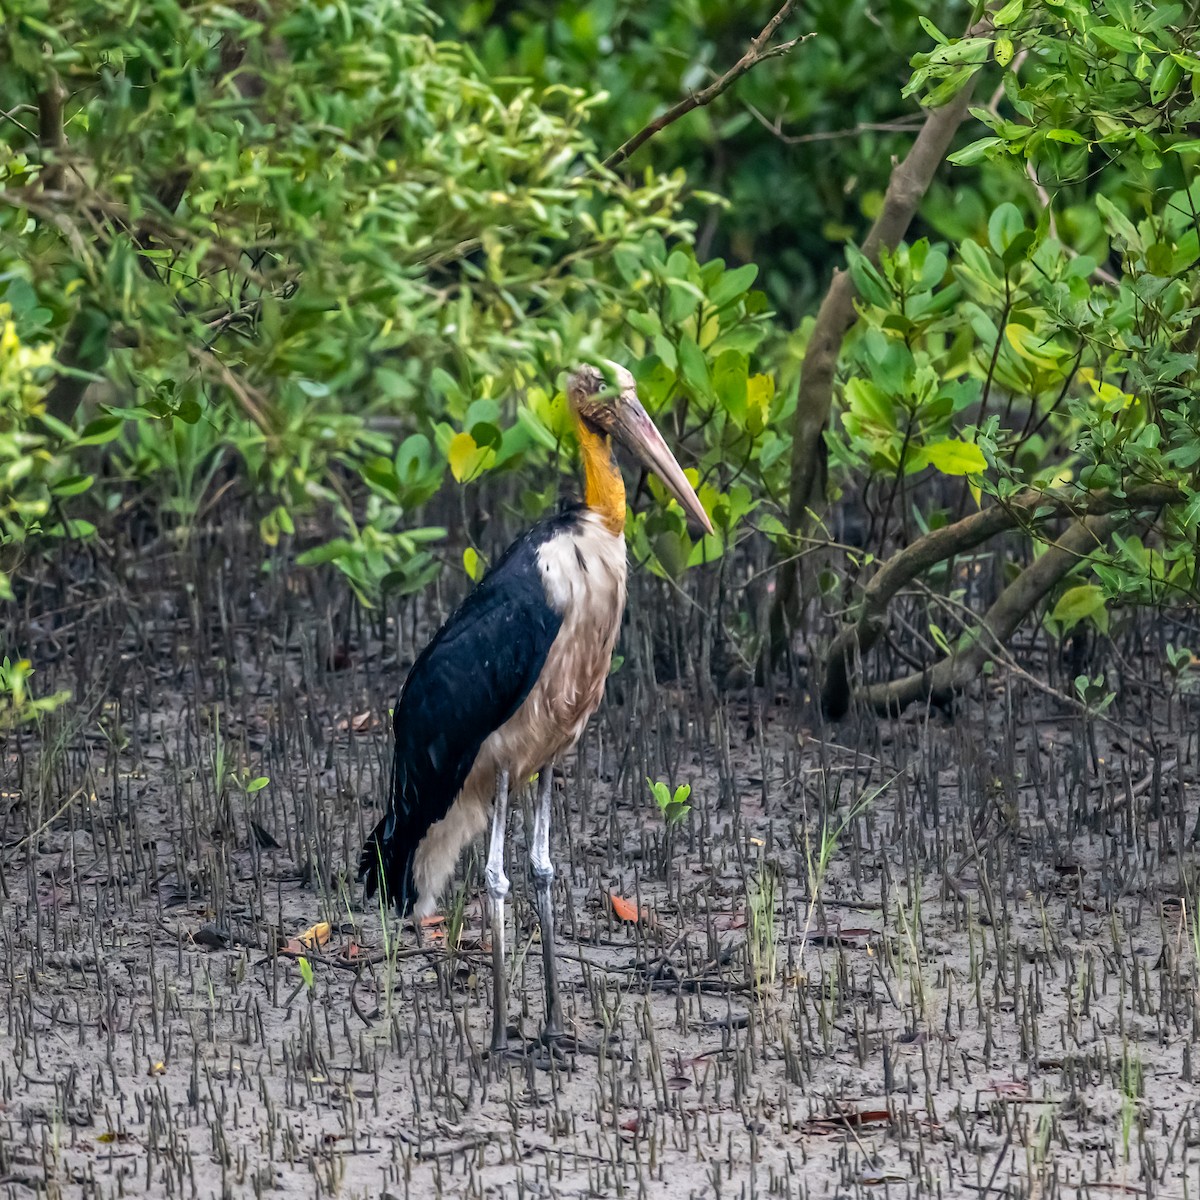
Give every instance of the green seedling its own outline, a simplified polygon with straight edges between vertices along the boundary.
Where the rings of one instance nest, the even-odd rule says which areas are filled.
[[[659,810],[667,824],[671,826],[678,825],[686,819],[692,807],[688,802],[691,790],[689,784],[679,784],[672,793],[668,784],[662,781],[653,781],[647,778],[647,782],[650,787]]]

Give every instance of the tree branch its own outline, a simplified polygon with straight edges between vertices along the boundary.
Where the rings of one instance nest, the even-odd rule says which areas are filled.
[[[56,190],[61,187],[64,169],[63,159],[66,148],[66,140],[64,130],[64,107],[66,92],[56,72],[50,71],[44,89],[37,94],[38,128],[38,137],[42,168],[40,174],[40,182],[44,189]]]
[[[105,315],[85,302],[76,311],[68,325],[55,357],[58,373],[45,398],[46,410],[51,416],[65,424],[71,423],[88,386],[107,358],[109,322]]]
[[[804,358],[794,420],[788,522],[794,534],[808,526],[808,514],[824,475],[824,433],[831,412],[835,374],[843,340],[855,321],[856,290],[847,270],[837,269],[820,306]],[[894,249],[905,234],[970,105],[975,81],[974,76],[950,102],[929,112],[907,156],[892,170],[882,208],[861,248],[868,260],[877,262],[881,248]],[[799,591],[798,570],[794,567],[780,573],[771,624],[773,654],[782,649],[788,622],[794,617]],[[978,36],[992,27],[989,13],[967,31],[966,37]]]
[[[695,109],[709,104],[755,66],[768,59],[786,54],[797,45],[815,35],[810,33],[774,46],[769,44],[795,4],[795,0],[787,0],[754,39],[740,59],[727,71],[707,87],[689,95],[649,123],[605,159],[602,166],[611,171],[628,159],[647,141],[668,126]]]
[[[892,682],[866,687],[859,696],[880,711],[891,711],[926,697],[942,703],[977,675],[996,646],[1002,646],[1031,611],[1080,560],[1106,540],[1135,511],[1175,502],[1182,494],[1168,485],[1149,485],[1124,496],[1105,493],[1087,502],[1087,519],[1077,522],[1003,590],[981,621],[978,637],[965,649],[952,655],[933,667]],[[996,505],[923,537],[885,563],[866,588],[858,622],[838,635],[830,649],[822,695],[822,709],[833,718],[843,716],[849,707],[850,677],[856,655],[860,658],[877,642],[885,627],[888,604],[898,592],[931,567],[1026,522],[1039,522],[1077,510],[1072,497],[1035,492],[1023,494],[1007,505]]]

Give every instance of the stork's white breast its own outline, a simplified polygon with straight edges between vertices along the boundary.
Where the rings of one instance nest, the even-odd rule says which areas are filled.
[[[538,567],[547,602],[563,619],[534,687],[517,712],[485,741],[468,783],[482,787],[493,778],[496,769],[507,769],[515,782],[554,761],[577,742],[602,699],[626,600],[627,559],[624,536],[611,532],[597,515],[585,509],[573,524],[542,543],[537,550]]]
[[[548,710],[547,714],[568,738],[567,747],[576,741],[601,701],[626,601],[627,558],[624,536],[611,532],[597,515],[586,510],[580,516],[578,524],[543,543],[538,550],[539,567],[548,603],[562,615],[562,624],[549,653],[543,671],[529,699]]]

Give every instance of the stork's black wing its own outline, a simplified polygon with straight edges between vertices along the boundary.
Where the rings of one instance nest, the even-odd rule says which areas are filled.
[[[486,738],[513,716],[536,682],[563,619],[548,603],[539,572],[538,546],[567,527],[574,514],[565,513],[534,527],[514,544],[462,603],[418,658],[405,683],[394,713],[395,749],[390,810],[366,841],[358,867],[369,899],[382,882],[387,896],[406,915],[416,901],[412,864],[417,847],[431,825],[445,816],[463,785]]]

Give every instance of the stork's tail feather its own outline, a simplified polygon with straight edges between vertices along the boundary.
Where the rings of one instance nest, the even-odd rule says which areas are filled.
[[[416,898],[414,866],[418,841],[405,838],[394,816],[389,812],[376,826],[365,842],[358,865],[358,879],[364,883],[365,898],[371,900],[381,888],[385,903],[395,905],[403,917],[411,914]]]

